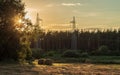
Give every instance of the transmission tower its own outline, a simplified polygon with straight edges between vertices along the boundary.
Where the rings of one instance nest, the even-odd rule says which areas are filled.
[[[73,16],[73,20],[71,21],[72,25],[72,28],[74,32],[76,28],[76,21],[75,16]]]
[[[71,44],[71,49],[73,50],[77,50],[77,36],[75,31],[76,29],[76,21],[75,16],[73,16],[73,20],[69,23],[72,23],[72,31]]]
[[[36,20],[36,24],[35,25],[40,27],[42,20],[43,19],[39,18],[39,14],[37,12]]]
[[[39,14],[37,12],[36,20],[35,29],[37,34],[36,44],[36,48],[37,48],[41,47],[39,46],[40,42],[39,36],[38,35],[39,35],[39,31],[41,28],[41,23],[42,19],[39,18]]]

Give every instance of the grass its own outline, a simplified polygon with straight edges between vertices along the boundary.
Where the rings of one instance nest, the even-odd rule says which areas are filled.
[[[57,57],[48,57],[54,60],[54,62],[61,63],[77,63],[75,62],[80,63],[88,63],[101,64],[120,64],[120,56],[90,56],[85,58],[83,57],[75,58],[71,58],[59,57],[55,56]]]
[[[106,64],[108,65],[100,64],[88,64],[72,63],[54,63],[53,66],[42,65],[38,65],[36,60],[35,62],[34,60],[34,65],[24,65],[12,64],[8,64],[0,65],[0,75],[119,75],[120,73],[120,65],[116,64],[110,64],[112,65]]]
[[[87,58],[71,58],[55,57],[49,57],[55,60],[55,62],[52,66],[42,65],[38,65],[38,60],[36,60],[30,65],[27,63],[23,65],[17,64],[18,63],[11,64],[13,63],[9,64],[7,63],[3,64],[5,63],[0,63],[0,75],[120,75],[120,56],[91,56]],[[58,62],[60,63],[55,63]],[[81,63],[84,62],[86,63]]]
[[[90,58],[94,60],[120,60],[120,56],[91,56]]]
[[[44,57],[45,58],[49,58],[54,60],[54,62],[59,63],[77,63],[75,62],[80,63],[88,63],[101,64],[120,64],[120,56],[96,56],[88,55],[87,57],[85,56],[81,56],[77,58],[73,57],[75,58],[67,57],[62,57],[62,54],[58,52],[59,53],[52,51],[48,52]]]
[[[90,56],[90,58],[89,58],[91,61],[91,63],[95,63],[108,64],[120,64],[120,56]]]

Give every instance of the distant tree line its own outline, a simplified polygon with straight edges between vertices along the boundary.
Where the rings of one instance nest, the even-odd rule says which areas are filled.
[[[91,31],[78,30],[74,31],[75,35],[76,33],[77,39],[77,50],[93,51],[97,49],[101,46],[104,45],[108,47],[109,49],[114,51],[116,50],[120,50],[120,29],[116,29],[112,30],[108,29],[107,30],[99,31],[101,30]],[[40,48],[44,50],[66,50],[71,49],[71,45],[72,37],[73,32],[72,32],[68,31],[50,31],[46,32],[41,32],[38,40],[39,42],[38,41],[39,45],[39,49]],[[35,45],[36,44],[32,42],[31,47],[34,47]]]

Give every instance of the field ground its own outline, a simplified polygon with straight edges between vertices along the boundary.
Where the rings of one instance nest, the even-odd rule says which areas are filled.
[[[51,66],[43,65],[37,65],[37,63],[35,62],[36,64],[34,65],[19,65],[15,64],[17,65],[13,64],[15,65],[11,64],[0,64],[0,75],[120,75],[120,65],[118,64],[90,64],[74,63],[55,63]]]

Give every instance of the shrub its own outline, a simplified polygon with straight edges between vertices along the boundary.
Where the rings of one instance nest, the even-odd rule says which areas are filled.
[[[48,57],[52,57],[57,53],[54,51],[50,51],[44,54],[46,55],[43,56]]]
[[[64,57],[73,57],[78,58],[79,57],[79,53],[77,51],[73,50],[69,50],[65,51],[62,55]]]
[[[39,59],[43,57],[44,51],[41,49],[32,49],[32,57],[36,59]]]
[[[101,46],[95,51],[91,52],[91,55],[110,55],[111,52],[107,46],[103,45]]]
[[[99,52],[109,52],[109,48],[107,46],[103,45],[104,46],[100,46],[98,49]]]
[[[109,55],[110,51],[108,47],[104,45],[102,47],[101,45],[98,49],[97,54],[100,55]]]
[[[89,55],[87,52],[82,52],[84,53],[81,53],[80,57],[86,58],[90,56]]]

